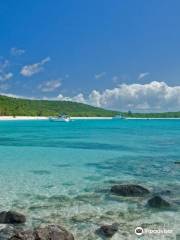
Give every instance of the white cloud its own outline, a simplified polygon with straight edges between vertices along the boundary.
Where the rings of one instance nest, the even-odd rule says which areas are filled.
[[[9,72],[7,73],[1,73],[0,76],[0,81],[5,81],[11,79],[13,77],[13,73]]]
[[[151,73],[148,72],[142,72],[144,73],[140,73],[138,77],[138,81],[139,80],[143,79]]]
[[[160,82],[154,81],[147,84],[122,84],[115,88],[111,89],[107,89],[101,92],[94,90],[86,97],[81,93],[76,96],[72,97],[65,97],[59,94],[58,99],[63,100],[72,101],[76,101],[85,103],[100,107],[118,110],[125,111],[129,110],[142,112],[151,111],[157,112],[164,111],[180,111],[180,86],[169,86],[164,82]]]
[[[145,84],[122,84],[112,89],[106,89],[101,92],[96,90],[92,90],[90,94],[86,96],[81,93],[71,97],[60,94],[55,98],[49,99],[50,100],[59,100],[72,101],[84,103],[100,107],[122,111],[126,111],[130,110],[138,112],[151,112],[174,111],[180,111],[180,86],[170,86],[164,82],[155,81]],[[10,94],[5,94],[9,96],[15,96]],[[51,84],[46,84],[51,88]],[[15,97],[20,97],[19,95]]]
[[[63,101],[71,101],[83,103],[87,103],[85,99],[83,94],[81,93],[79,93],[79,94],[73,97],[66,97],[61,94],[58,95],[56,99],[57,101],[57,99]]]
[[[29,65],[25,65],[21,70],[20,72],[22,76],[23,75],[25,77],[31,77],[31,76],[40,72],[43,71],[44,67],[43,69],[43,65],[50,61],[50,57],[48,57],[46,58],[41,61],[40,62]]]
[[[8,84],[4,83],[0,83],[0,89],[1,91],[5,91],[9,89],[10,87]]]
[[[8,80],[13,77],[13,73],[12,72],[8,72],[10,73],[5,74],[5,79]]]
[[[7,68],[9,67],[9,61],[7,60],[1,60],[0,65],[0,80],[1,82],[4,81],[11,79],[13,77],[13,73],[11,72],[7,72]]]
[[[112,81],[115,83],[117,83],[117,82],[119,79],[119,77],[115,75],[115,76],[112,77]]]
[[[22,49],[14,47],[13,48],[12,47],[10,51],[13,56],[19,56],[25,53],[26,52],[25,49]]]
[[[79,95],[74,96],[73,101],[77,102],[84,103],[86,102],[84,98],[84,95],[81,93],[77,94]]]
[[[38,86],[38,90],[39,89],[43,92],[52,92],[57,89],[61,86],[61,79],[56,79],[58,80],[51,80],[43,83]]]
[[[95,74],[94,78],[95,76],[95,79],[99,79],[105,76],[106,76],[106,72],[100,72],[102,73]]]
[[[0,73],[4,73],[5,69],[9,66],[9,62],[6,58],[5,60],[1,60],[0,65]]]

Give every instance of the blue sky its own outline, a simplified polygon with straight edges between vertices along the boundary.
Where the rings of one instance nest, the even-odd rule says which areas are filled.
[[[180,110],[180,89],[179,85],[180,67],[180,16],[179,12],[180,4],[179,0],[153,0],[149,1],[141,0],[60,0],[37,0],[25,1],[1,0],[0,5],[0,27],[1,31],[0,44],[0,93],[36,98],[62,99],[79,101],[99,106],[115,109],[149,111]]]

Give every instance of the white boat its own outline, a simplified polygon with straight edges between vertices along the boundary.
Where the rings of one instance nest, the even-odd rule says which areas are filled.
[[[71,121],[71,118],[69,116],[65,115],[61,115],[57,117],[50,117],[49,119],[50,121],[59,122],[67,122]]]
[[[117,115],[115,116],[111,119],[115,119],[119,120],[120,118],[120,120],[125,119],[125,117],[121,115]]]

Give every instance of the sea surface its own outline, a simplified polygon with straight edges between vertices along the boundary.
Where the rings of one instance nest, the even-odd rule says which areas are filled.
[[[134,230],[138,225],[146,229],[163,229],[172,230],[172,234],[146,234],[142,239],[176,239],[175,235],[180,232],[180,165],[174,163],[180,160],[180,120],[75,120],[69,123],[59,122],[51,122],[47,120],[23,121],[0,121],[0,211],[12,209],[24,213],[27,217],[27,228],[37,226],[41,224],[58,223],[65,227],[73,233],[76,240],[99,240],[103,238],[95,233],[96,229],[103,224],[110,224],[115,222],[119,223],[119,231],[111,240],[140,239],[135,235]],[[171,208],[164,210],[156,210],[148,208],[147,201],[151,196],[140,198],[120,197],[110,194],[111,185],[126,183],[139,184],[149,189],[154,194],[160,194],[163,198],[171,203]]]

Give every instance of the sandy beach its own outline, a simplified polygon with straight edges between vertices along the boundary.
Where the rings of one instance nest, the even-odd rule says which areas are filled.
[[[7,121],[24,120],[48,120],[49,118],[50,117],[40,116],[15,116],[17,117],[9,116],[0,116],[0,121]],[[102,119],[106,120],[110,120],[114,118],[110,117],[71,117],[72,120],[104,120]],[[126,120],[169,120],[167,119],[172,120],[180,120],[180,118],[132,118],[128,117],[128,118],[123,119]],[[121,120],[120,118],[119,120]]]
[[[6,120],[4,121],[11,120],[45,120],[49,118],[47,117],[39,117],[25,116],[19,116],[15,117],[11,116],[1,116],[0,119],[0,121]]]
[[[31,116],[19,116],[15,117],[11,116],[1,116],[0,119],[0,121],[6,120],[4,121],[11,120],[9,121],[18,120],[47,120],[50,118],[48,117],[38,117],[40,116],[35,117]],[[110,117],[72,117],[70,118],[75,120],[76,119],[86,120],[87,119],[96,120],[100,119],[98,120],[105,119],[113,119]]]

